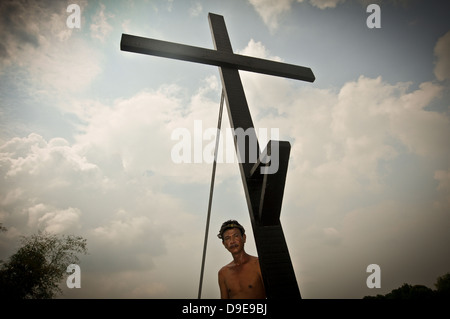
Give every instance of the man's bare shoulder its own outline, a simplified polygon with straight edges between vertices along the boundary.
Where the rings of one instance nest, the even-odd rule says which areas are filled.
[[[233,260],[231,262],[225,265],[219,270],[218,274],[224,276],[222,275],[226,275],[228,272],[236,267],[236,266]],[[247,262],[246,263],[252,266],[256,266],[259,267],[259,258],[254,256],[249,255],[249,258]]]
[[[255,256],[249,255],[250,259],[249,261],[254,262],[259,262],[259,258]]]
[[[222,275],[229,271],[230,267],[232,267],[233,262],[231,262],[227,264],[222,267],[219,271],[219,275],[221,275],[222,273]]]
[[[259,267],[259,258],[255,256],[248,256],[250,257],[248,263],[254,265],[258,265]]]
[[[226,269],[225,270],[226,266],[224,266],[219,270],[218,274],[221,275],[225,273]]]

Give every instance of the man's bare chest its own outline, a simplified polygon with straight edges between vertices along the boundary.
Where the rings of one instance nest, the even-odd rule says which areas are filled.
[[[227,274],[226,283],[229,288],[233,288],[237,290],[243,290],[250,289],[256,286],[260,282],[260,277],[258,271],[252,267],[244,267],[234,267],[229,270]]]

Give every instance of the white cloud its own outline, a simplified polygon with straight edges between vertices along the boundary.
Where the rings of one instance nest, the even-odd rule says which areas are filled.
[[[319,9],[334,8],[340,3],[342,3],[346,1],[344,0],[310,0],[311,5],[318,7]]]
[[[54,16],[65,14],[65,5],[61,2],[56,5],[50,1],[31,2],[19,1],[3,1],[0,5],[1,22],[0,33],[2,40],[2,44],[0,48],[0,54],[2,66],[12,63],[19,63],[46,41],[46,37],[61,37],[60,32],[68,29],[65,25],[65,20],[59,21]]]
[[[437,188],[438,192],[442,195],[443,199],[441,200],[436,201],[435,204],[436,208],[445,210],[446,209],[450,209],[450,170],[437,170],[434,175],[434,177],[439,183]]]
[[[278,28],[278,21],[280,17],[283,13],[288,11],[291,7],[293,0],[249,0],[249,1],[261,17],[266,25],[273,31]]]
[[[253,114],[257,117],[262,116],[259,127],[280,127],[282,136],[295,138],[296,147],[293,151],[293,156],[299,156],[300,161],[309,171],[311,163],[316,163],[317,172],[339,174],[347,169],[355,174],[362,174],[374,183],[377,178],[377,163],[381,160],[389,160],[395,158],[398,152],[393,146],[393,138],[399,140],[412,152],[420,156],[433,157],[447,154],[446,141],[450,135],[450,121],[443,113],[427,111],[426,107],[432,102],[440,98],[443,87],[430,82],[421,83],[418,89],[408,93],[411,83],[397,83],[393,85],[383,82],[382,78],[371,79],[362,76],[356,81],[346,83],[338,92],[303,87],[296,91],[289,81],[247,73],[243,73],[243,80],[250,105],[259,105]],[[255,49],[255,43],[250,41],[244,52],[249,53],[261,52],[268,57],[261,43]]]
[[[33,88],[33,94],[41,94],[52,95],[63,92],[77,92],[87,87],[100,72],[99,63],[99,54],[84,41],[80,40],[78,35],[74,34],[74,29],[67,28],[66,23],[67,14],[65,2],[40,1],[27,3],[20,1],[4,2],[0,5],[0,13],[6,17],[1,19],[0,36],[3,40],[3,45],[0,45],[0,72],[7,72],[9,66],[18,66],[26,78],[15,84],[27,91]],[[79,1],[82,11],[86,5],[86,1]],[[17,74],[12,74],[11,78],[16,79]],[[29,77],[32,86],[28,81]]]
[[[438,40],[434,49],[434,53],[436,57],[434,72],[436,77],[439,81],[443,81],[449,79],[450,79],[450,30]]]
[[[182,89],[176,86],[163,86],[154,91],[143,91],[128,99],[123,99],[113,102],[111,106],[95,103],[95,107],[89,102],[76,103],[71,110],[89,124],[78,127],[82,133],[76,137],[78,146],[85,150],[86,156],[94,162],[100,162],[107,167],[118,167],[128,174],[139,176],[147,172],[156,173],[156,177],[176,177],[179,182],[207,181],[210,173],[209,165],[203,156],[201,163],[193,165],[189,164],[176,164],[171,157],[172,148],[180,141],[171,139],[172,134],[177,128],[187,129],[190,133],[190,140],[192,148],[194,148],[194,139],[201,140],[200,147],[192,150],[191,159],[194,163],[194,153],[198,151],[202,154],[206,150],[208,145],[214,142],[214,137],[207,138],[202,135],[205,129],[216,128],[219,102],[219,93],[218,80],[216,76],[205,79],[198,91],[190,97],[185,97]],[[194,129],[195,121],[201,121],[202,130],[198,137]],[[209,97],[213,93],[218,99],[214,101]],[[105,154],[113,154],[113,157],[105,157]]]
[[[6,170],[5,175],[7,178],[22,174],[28,176],[46,176],[48,185],[53,186],[52,180],[62,180],[63,185],[71,182],[70,176],[64,176],[64,173],[72,172],[79,173],[77,172],[85,173],[94,172],[98,169],[94,164],[87,162],[85,158],[76,153],[76,150],[70,147],[67,141],[61,138],[56,138],[51,140],[47,143],[42,137],[34,133],[25,138],[15,138],[0,147],[1,161],[5,164],[2,168]],[[66,182],[63,178],[67,178]]]
[[[279,21],[283,14],[287,12],[291,9],[293,2],[301,3],[305,0],[249,0],[250,3],[262,18],[264,22],[267,26],[272,32],[276,30],[279,25]],[[345,0],[310,0],[309,2],[311,5],[320,9],[335,8],[339,4],[345,2]],[[364,1],[366,0],[359,0]]]
[[[314,225],[313,225],[306,228],[305,232],[305,236],[309,238],[314,241],[317,241],[320,245],[331,246],[331,247],[340,245],[342,241],[342,236],[336,228],[332,227],[328,227],[320,228]]]
[[[438,170],[440,171],[436,171],[435,175],[435,179],[436,179],[439,181],[438,190],[449,193],[450,191],[450,171]]]
[[[28,69],[32,77],[41,93],[48,92],[56,92],[64,94],[68,92],[78,92],[88,87],[92,81],[101,73],[100,62],[100,57],[97,51],[96,51],[86,43],[78,39],[71,39],[64,43],[56,44],[52,49],[50,46],[44,48],[36,54]]]
[[[171,262],[159,272],[155,272],[155,260],[166,263],[168,250],[180,250],[177,255],[189,258],[186,254],[201,242],[200,233],[191,233],[198,221],[180,196],[166,194],[161,188],[170,188],[170,181],[141,174],[138,169],[110,165],[105,158],[121,158],[115,152],[127,144],[127,140],[116,149],[112,148],[96,149],[96,132],[93,136],[92,144],[71,144],[59,137],[48,141],[35,133],[25,138],[13,138],[0,148],[0,204],[0,221],[9,228],[7,236],[0,237],[1,259],[6,258],[18,236],[33,233],[40,229],[55,233],[74,233],[88,239],[89,256],[83,258],[83,282],[92,288],[85,296],[150,297],[173,296],[178,289],[185,292],[183,283],[172,283],[168,289],[164,269],[171,268],[182,275],[181,265]],[[93,157],[95,164],[83,154],[90,151],[98,154],[105,151],[103,158]],[[142,151],[142,145],[127,150],[138,157]],[[102,136],[102,141],[110,145],[117,136]],[[153,154],[150,139],[149,147],[144,149],[147,154]],[[123,135],[130,127],[126,126],[121,131]],[[102,276],[90,276],[100,271]],[[106,125],[106,133],[112,133]],[[165,173],[156,169],[157,174]],[[163,120],[159,126],[165,126]],[[151,163],[151,156],[146,159]]]
[[[275,61],[282,62],[281,58],[277,56],[272,56],[270,53],[260,41],[255,41],[254,39],[250,39],[249,43],[247,45],[243,50],[238,52],[239,54],[243,55],[256,57],[273,60]]]
[[[63,292],[63,298],[92,298],[97,299],[101,296],[107,296],[111,299],[126,299],[143,298],[147,299],[156,298],[171,298],[171,295],[166,284],[167,276],[159,277],[156,275],[153,269],[140,271],[136,270],[126,270],[113,273],[106,270],[92,273],[85,271],[86,267],[82,267],[82,289],[68,289],[66,285],[62,286]]]
[[[407,262],[421,263],[415,256],[412,247],[417,246],[421,256],[429,256],[442,265],[447,259],[441,255],[445,249],[442,243],[449,240],[445,229],[449,219],[447,172],[439,166],[448,162],[450,151],[447,145],[450,137],[450,120],[445,113],[430,111],[426,108],[433,103],[446,103],[442,98],[443,85],[430,82],[420,83],[417,89],[411,89],[412,83],[386,83],[381,77],[371,78],[362,76],[346,83],[339,90],[322,89],[296,84],[289,81],[248,73],[242,73],[243,82],[256,126],[280,128],[280,139],[290,140],[292,148],[283,206],[282,221],[294,263],[299,270],[304,296],[328,298],[338,295],[352,297],[351,291],[358,291],[362,294],[370,295],[357,281],[365,282],[365,266],[376,262],[398,275],[406,265],[398,255],[399,251],[405,251]],[[390,285],[386,293],[402,284],[390,273],[385,279]],[[429,269],[418,274],[425,282],[436,270],[423,264],[421,269]],[[411,185],[401,171],[406,167],[414,167],[408,175],[415,174],[413,182],[421,185]],[[337,283],[325,293],[314,288],[328,282]],[[427,239],[420,243],[413,234],[419,232]],[[258,52],[264,52],[263,44],[258,44]],[[428,254],[435,246],[439,253]],[[390,246],[386,252],[381,251],[384,246]],[[255,46],[250,43],[244,52]],[[341,289],[345,282],[349,290]],[[428,234],[436,234],[433,240]],[[355,276],[361,270],[362,276]],[[404,272],[405,280],[409,272]]]
[[[52,233],[72,233],[80,230],[80,220],[81,212],[79,209],[70,207],[66,209],[59,209],[40,203],[28,208],[28,212],[29,218],[28,223],[28,227],[32,229],[40,229]]]
[[[65,139],[57,138],[53,139],[48,142],[40,136],[34,133],[24,138],[14,138],[0,147],[0,170],[2,183],[0,185],[1,193],[6,195],[1,197],[0,217],[5,223],[14,225],[24,234],[37,229],[42,229],[52,232],[59,233],[80,230],[81,224],[82,206],[87,205],[82,201],[87,199],[80,194],[103,189],[104,180],[98,167],[79,154],[76,147],[71,147]]]
[[[271,32],[273,32],[278,29],[280,19],[285,13],[290,11],[293,5],[304,2],[304,0],[248,0],[262,19]],[[336,8],[339,4],[343,4],[346,0],[309,0],[310,5],[321,10]],[[366,7],[370,4],[375,3],[381,3],[383,0],[358,0],[362,7]],[[393,0],[394,3],[400,3],[406,6],[410,0]]]
[[[106,12],[106,8],[105,5],[100,3],[100,7],[98,11],[94,17],[93,16],[92,22],[90,26],[91,36],[96,39],[99,39],[100,41],[104,41],[105,39],[110,33],[113,29],[113,27],[108,23],[108,19],[114,18],[114,15]]]
[[[150,269],[154,267],[153,258],[166,252],[166,246],[163,235],[165,225],[158,225],[157,221],[157,214],[153,208],[147,216],[139,213],[129,213],[121,208],[115,215],[110,218],[108,223],[97,227],[91,230],[88,236],[92,241],[91,247],[91,251],[96,255],[96,259],[102,260],[101,269],[116,272],[131,267],[136,270]],[[96,265],[92,270],[96,269],[101,265]],[[118,250],[122,252],[119,256],[117,253]]]
[[[83,281],[90,296],[174,297],[190,295],[196,283],[195,275],[186,278],[185,274],[198,272],[203,225],[201,210],[206,207],[211,164],[174,164],[169,153],[175,142],[170,139],[173,130],[181,127],[193,132],[193,121],[202,119],[203,129],[216,126],[220,86],[216,76],[205,79],[196,92],[188,96],[184,88],[174,85],[166,85],[110,102],[103,102],[79,99],[64,106],[64,110],[78,117],[80,121],[73,143],[61,138],[45,139],[37,134],[11,139],[0,148],[0,220],[18,236],[42,227],[55,232],[74,230],[87,237],[90,255],[83,259]],[[362,269],[364,283],[365,269],[371,256],[370,247],[381,257],[383,247],[388,247],[389,253],[380,262],[395,260],[398,270],[405,266],[395,254],[409,248],[408,261],[415,261],[409,239],[418,231],[426,239],[420,249],[421,254],[448,238],[449,177],[448,166],[440,167],[437,163],[448,163],[449,118],[444,114],[426,110],[431,103],[439,101],[444,85],[425,81],[414,90],[411,83],[386,83],[382,77],[370,78],[363,76],[336,89],[323,89],[278,78],[241,72],[256,128],[280,128],[280,139],[290,139],[292,147],[282,215],[283,225],[299,279],[309,281],[302,292],[307,297],[345,296],[337,286],[325,296],[312,285],[325,279],[320,288],[335,274],[343,286],[346,281],[355,284],[354,274]],[[396,168],[409,165],[426,176],[416,180],[421,185],[436,183],[424,194],[419,190],[402,193],[387,181],[399,177]],[[239,174],[236,165],[220,165],[216,184],[224,183],[222,199],[232,204],[244,199],[239,177],[227,184],[223,181]],[[261,42],[251,40],[241,53],[276,60]],[[210,272],[222,265],[223,251],[217,250],[209,260]],[[411,202],[417,196],[426,196],[419,207]],[[198,201],[196,196],[205,198],[205,202]],[[399,231],[406,222],[407,229]]]
[[[203,9],[203,8],[200,2],[195,2],[189,10],[189,13],[191,17],[196,17],[198,16],[202,13]]]
[[[182,89],[176,86],[163,86],[153,91],[143,91],[130,98],[114,101],[109,104],[80,100],[68,107],[81,121],[74,144],[62,138],[54,138],[48,141],[34,133],[24,138],[13,138],[0,147],[0,176],[5,182],[1,184],[0,209],[0,219],[6,226],[15,225],[19,230],[18,235],[27,233],[39,228],[54,232],[74,231],[88,239],[89,255],[83,261],[83,278],[90,278],[93,296],[133,296],[137,297],[160,296],[184,296],[191,291],[183,280],[184,269],[193,265],[182,266],[174,261],[172,255],[187,259],[192,258],[192,251],[196,251],[202,239],[198,225],[198,206],[203,204],[184,197],[184,192],[198,187],[201,192],[210,179],[211,164],[174,164],[171,160],[170,151],[175,142],[170,139],[172,130],[183,126],[191,131],[194,120],[203,120],[203,128],[216,127],[219,91],[218,78],[214,76],[205,79],[197,92],[187,97]],[[172,269],[175,275],[168,279],[164,279],[167,269]],[[103,272],[102,276],[89,276],[90,272]],[[107,287],[120,290],[112,293]],[[155,266],[164,265],[162,269]]]
[[[23,190],[20,188],[14,188],[16,189],[9,190],[6,195],[2,198],[1,203],[1,205],[5,205],[5,206],[13,204],[20,198],[23,193]]]
[[[166,2],[168,2],[167,6],[167,10],[170,12],[171,12],[173,8],[173,4],[174,0],[169,0]]]

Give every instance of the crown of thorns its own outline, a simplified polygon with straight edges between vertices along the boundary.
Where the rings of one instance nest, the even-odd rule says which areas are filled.
[[[223,239],[223,234],[226,230],[234,228],[238,228],[241,232],[242,236],[245,232],[245,230],[243,226],[237,223],[232,222],[227,224],[225,223],[223,224],[220,230],[218,235],[216,236],[220,239]]]

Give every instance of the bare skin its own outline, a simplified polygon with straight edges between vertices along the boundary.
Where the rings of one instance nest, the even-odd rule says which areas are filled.
[[[220,291],[222,299],[265,299],[266,296],[263,282],[258,258],[245,253],[244,246],[246,239],[246,235],[241,235],[239,228],[233,228],[224,232],[223,237],[223,244],[228,251],[232,254],[233,261],[221,268],[218,274]]]

